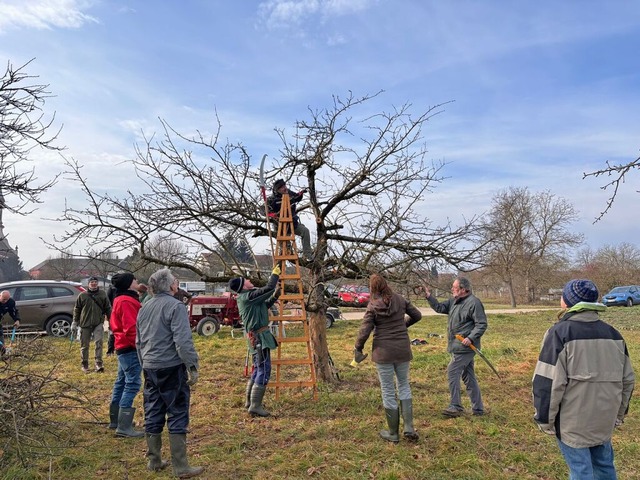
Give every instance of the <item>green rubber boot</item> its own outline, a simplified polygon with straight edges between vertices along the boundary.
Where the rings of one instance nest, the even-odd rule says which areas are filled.
[[[249,407],[248,411],[252,416],[256,416],[265,417],[270,416],[270,413],[263,408],[262,404],[264,395],[266,390],[266,386],[254,384],[251,391],[250,407]]]
[[[119,405],[116,403],[111,403],[110,406],[109,412],[110,422],[108,428],[111,429],[116,429],[118,425]]]
[[[251,392],[254,384],[253,380],[249,380],[247,383],[246,387],[245,408],[247,409],[250,407],[251,403]]]
[[[413,426],[413,416],[412,399],[408,399],[404,400],[401,400],[401,410],[403,422],[403,434],[405,438],[410,441],[416,441],[420,438]]]
[[[116,436],[122,437],[126,437],[137,438],[144,437],[145,433],[141,431],[134,430],[132,425],[134,416],[136,409],[134,408],[126,408],[122,407],[119,409],[118,422],[116,432]]]
[[[148,450],[146,456],[149,458],[147,468],[151,471],[160,471],[168,466],[168,461],[162,461],[161,456],[162,438],[161,434],[150,434],[146,433],[146,438]]]
[[[186,450],[186,434],[169,434],[170,447],[171,451],[171,458],[174,474],[181,479],[194,477],[203,473],[204,469],[203,467],[192,467],[188,465]]]
[[[379,433],[380,437],[387,441],[394,443],[399,443],[399,426],[400,416],[399,409],[385,409],[385,413],[387,422],[389,429],[387,430],[381,430]]]

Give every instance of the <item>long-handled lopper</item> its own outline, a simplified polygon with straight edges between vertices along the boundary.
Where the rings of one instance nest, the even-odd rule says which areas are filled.
[[[502,379],[498,372],[495,368],[482,352],[471,343],[471,344],[467,345],[482,358],[486,363],[493,371],[499,379]],[[455,338],[462,342],[465,338],[461,335],[456,333]]]

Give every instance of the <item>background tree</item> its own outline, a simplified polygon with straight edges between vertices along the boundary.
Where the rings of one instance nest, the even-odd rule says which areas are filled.
[[[579,273],[587,278],[593,279],[603,296],[614,287],[638,283],[637,279],[640,278],[640,249],[636,246],[626,242],[617,245],[606,245],[596,250],[586,247],[579,252],[575,262],[575,266]]]
[[[559,269],[568,264],[566,249],[580,245],[583,235],[571,232],[568,228],[577,217],[577,213],[571,203],[548,192],[532,193],[526,188],[518,187],[511,187],[498,193],[493,199],[491,211],[483,223],[485,247],[484,263],[490,271],[499,276],[508,288],[512,307],[516,307],[518,292],[524,292],[523,298],[530,302],[536,299],[536,286],[543,282],[549,271]]]
[[[276,130],[283,145],[278,159],[271,159],[266,166],[268,187],[279,177],[294,186],[309,187],[309,192],[299,210],[303,221],[316,236],[314,262],[303,262],[313,352],[318,377],[326,381],[333,379],[326,339],[325,314],[328,300],[323,294],[323,283],[340,278],[365,280],[371,272],[380,272],[395,280],[417,282],[414,272],[429,271],[435,263],[464,266],[475,259],[475,218],[458,225],[437,226],[421,213],[427,211],[422,204],[430,190],[440,181],[439,172],[444,163],[426,162],[423,127],[441,108],[436,106],[414,115],[409,104],[376,115],[369,112],[367,102],[372,96],[357,97],[350,95],[345,98],[334,97],[329,108],[308,111],[308,119],[297,121],[292,135],[284,130]],[[220,127],[212,134],[197,133],[190,137],[179,134],[162,120],[162,139],[146,138],[145,144],[136,148],[136,157],[130,164],[146,188],[137,187],[125,198],[117,198],[91,187],[75,161],[69,161],[70,172],[84,191],[88,200],[80,208],[68,207],[60,219],[70,224],[67,233],[49,244],[60,248],[84,238],[88,244],[99,244],[115,252],[137,248],[141,259],[169,266],[189,268],[207,281],[225,282],[235,275],[234,270],[247,267],[237,250],[227,240],[232,238],[251,248],[258,273],[252,280],[258,285],[265,281],[269,271],[260,273],[255,253],[268,251],[267,230],[259,187],[258,168],[242,144],[219,143]],[[156,256],[151,239],[158,234],[179,241],[185,250],[170,258]],[[197,260],[206,252],[223,266],[224,276],[209,277]]]
[[[606,203],[606,207],[597,218],[596,222],[603,218],[613,205],[617,196],[621,183],[624,183],[629,173],[634,170],[640,169],[640,156],[634,160],[626,164],[613,164],[608,161],[606,163],[606,167],[596,171],[583,173],[583,179],[589,177],[603,177],[614,178],[600,188],[605,191],[609,190],[611,194]]]
[[[37,147],[57,151],[62,149],[54,145],[60,130],[51,132],[55,118],[55,114],[50,117],[46,116],[42,109],[46,99],[50,96],[47,85],[32,82],[36,77],[30,76],[24,71],[30,62],[16,69],[8,61],[6,69],[0,80],[0,191],[9,199],[2,206],[13,213],[28,214],[27,205],[40,202],[40,195],[47,190],[55,183],[55,179],[44,182],[39,182],[34,169],[25,168],[32,150]]]

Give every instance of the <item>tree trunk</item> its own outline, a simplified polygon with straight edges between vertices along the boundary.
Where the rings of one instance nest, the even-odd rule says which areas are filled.
[[[309,323],[311,343],[314,365],[318,381],[329,383],[335,383],[338,379],[330,357],[327,340],[326,319],[325,309],[321,309],[320,311],[311,313],[309,317]]]
[[[512,279],[508,279],[510,280],[507,282],[509,290],[511,304],[511,308],[516,308],[516,298]]]

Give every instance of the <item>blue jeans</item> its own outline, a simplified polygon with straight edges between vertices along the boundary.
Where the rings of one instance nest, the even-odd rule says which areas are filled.
[[[252,355],[253,367],[254,367],[251,376],[251,380],[257,385],[262,386],[266,386],[270,380],[272,363],[271,364],[270,349],[266,348],[261,350],[260,354],[256,353]]]
[[[161,434],[166,421],[167,427],[170,434],[183,434],[187,433],[189,422],[190,394],[190,388],[187,384],[187,371],[184,363],[180,365],[161,369],[144,369],[145,384],[143,393],[145,417],[145,432],[149,434]]]
[[[396,397],[396,391],[395,384],[397,378],[398,396],[400,400],[407,400],[412,398],[409,380],[409,371],[410,361],[399,363],[377,363],[376,366],[380,383],[384,409],[398,409],[398,403]]]
[[[575,448],[568,446],[558,439],[558,444],[562,454],[570,470],[569,480],[617,480],[614,464],[614,455],[612,445],[610,441],[598,446],[582,448]]]
[[[122,408],[131,408],[135,397],[139,391],[142,383],[141,378],[141,367],[136,350],[130,352],[124,353],[117,356],[118,362],[118,367],[117,376],[113,388],[111,404],[117,404]]]

